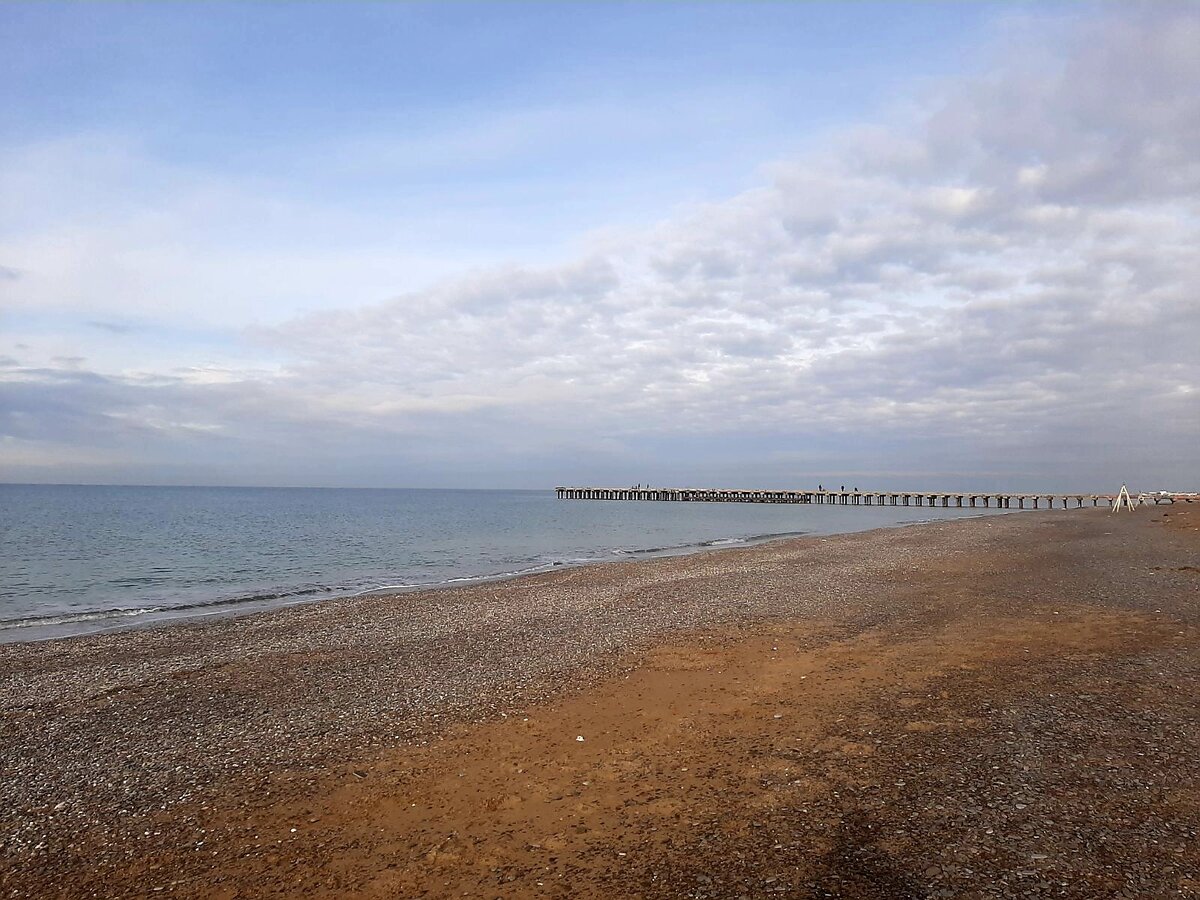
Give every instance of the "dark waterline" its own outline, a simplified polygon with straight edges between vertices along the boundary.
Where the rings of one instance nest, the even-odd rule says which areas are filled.
[[[978,510],[737,504],[557,501],[552,491],[505,491],[320,488],[257,488],[0,485],[0,643],[61,637],[185,618],[238,614],[338,596],[414,589],[483,578],[503,577],[601,561],[670,555],[803,534],[831,534],[980,514]]]

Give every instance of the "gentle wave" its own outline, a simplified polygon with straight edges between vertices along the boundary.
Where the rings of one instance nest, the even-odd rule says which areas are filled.
[[[641,547],[621,548],[611,551],[619,556],[646,556],[650,553],[669,553],[681,550],[694,550],[698,547],[723,547],[741,544],[759,544],[763,541],[776,540],[783,538],[799,538],[809,532],[768,532],[763,534],[750,534],[737,538],[715,538],[705,541],[697,541],[693,544],[674,544],[664,547]]]
[[[609,551],[612,555],[625,556],[641,556],[682,551],[711,546],[722,543],[740,542],[744,539],[733,538],[708,540],[707,541],[677,544],[673,545],[632,548],[614,548]]]
[[[631,548],[615,548],[608,552],[614,555],[643,555],[655,553],[666,552],[673,550],[683,549],[689,546],[699,546],[684,544],[667,547]]]
[[[70,624],[111,619],[127,618],[162,611],[164,607],[149,607],[145,608],[123,608],[66,614],[55,614],[40,616],[33,616],[9,620],[0,620],[0,630],[5,630],[32,627]]]
[[[718,538],[697,542],[673,545],[638,548],[619,548],[611,550],[611,554],[639,556],[684,551],[700,548],[709,548],[756,543],[783,538],[803,536],[809,532],[803,531],[788,531],[756,534],[747,536]]]
[[[420,582],[405,582],[375,586],[350,593],[348,597],[359,597],[384,594],[389,591],[410,591],[419,589],[440,587],[455,584],[492,581],[549,571],[568,564],[578,564],[594,561],[592,558],[567,560],[544,563],[525,568],[489,574],[454,577],[440,580]]]
[[[297,600],[318,595],[333,595],[350,598],[384,594],[390,591],[410,591],[459,584],[498,580],[549,571],[559,567],[596,561],[593,557],[554,561],[518,569],[482,575],[462,576],[434,581],[385,584],[356,589],[352,586],[332,587],[320,586],[291,590],[262,592],[227,598],[190,603],[167,604],[138,608],[125,608],[32,616],[8,620],[0,619],[0,631],[23,628],[68,625],[157,614],[177,616],[210,614],[223,608],[234,608],[248,604],[281,601]]]
[[[759,542],[784,538],[805,536],[811,532],[805,531],[786,531],[784,532],[777,532],[758,534],[750,536],[745,539],[748,542]]]
[[[468,583],[477,583],[500,580],[551,571],[557,568],[587,564],[603,561],[604,556],[587,556],[562,559],[538,563],[528,567],[492,573],[454,577],[438,580],[405,582],[377,585],[356,590],[343,596],[351,598],[385,594],[392,591],[403,592]],[[807,534],[803,531],[790,531],[758,534],[742,537],[720,538],[697,542],[657,547],[635,548],[614,548],[606,552],[612,555],[640,556],[705,548],[747,544]]]
[[[8,620],[0,619],[0,631],[23,628],[74,624],[111,619],[129,618],[160,613],[174,614],[197,610],[210,610],[223,607],[236,607],[241,605],[333,593],[335,589],[322,586],[285,591],[273,591],[191,603],[166,604],[147,607],[86,611],[75,613],[56,613],[39,616],[30,616]]]

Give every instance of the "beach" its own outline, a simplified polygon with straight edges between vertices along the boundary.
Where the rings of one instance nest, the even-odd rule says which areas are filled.
[[[519,896],[644,897],[1156,897],[1200,894],[1200,509],[1177,504],[1115,515],[1103,510],[1032,512],[775,542],[668,558],[594,565],[436,591],[329,601],[256,615],[0,648],[0,887],[7,897]]]

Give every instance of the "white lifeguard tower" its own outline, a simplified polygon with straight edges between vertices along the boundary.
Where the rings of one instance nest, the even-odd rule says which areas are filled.
[[[1122,509],[1133,510],[1135,503],[1128,490],[1126,485],[1122,484],[1121,488],[1114,501],[1111,512],[1116,512]]]

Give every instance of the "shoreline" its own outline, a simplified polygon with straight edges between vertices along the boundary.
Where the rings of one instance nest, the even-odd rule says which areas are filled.
[[[137,897],[153,886],[186,897],[318,895],[535,896],[767,896],[776,884],[826,889],[892,878],[914,897],[920,884],[970,894],[1005,872],[1036,871],[1053,887],[1068,875],[1100,897],[1102,867],[1062,820],[1092,839],[1106,828],[1134,854],[1175,853],[1174,821],[1200,827],[1195,794],[1166,794],[1159,778],[1197,784],[1194,696],[1200,673],[1200,609],[1196,602],[1200,517],[1147,509],[1129,514],[990,516],[827,537],[804,537],[686,556],[593,566],[423,593],[300,607],[192,626],[127,631],[0,649],[0,743],[7,747],[0,807],[0,886],[14,897],[91,893]],[[921,796],[894,784],[925,784],[912,767],[934,770],[948,746],[963,760],[993,760],[1028,810],[986,795],[994,776],[954,788],[954,768],[938,777],[958,799],[939,803],[973,822],[967,832],[955,816],[906,827],[922,840],[872,838],[861,821],[925,821]],[[1123,792],[1106,781],[1093,809],[1150,795],[1173,819],[1122,808],[1123,825],[1064,814],[1063,803],[1093,791],[1055,747],[1072,748],[1083,736],[1092,751],[1122,759]],[[975,846],[976,809],[1000,802],[1014,823],[1031,817],[1058,870]],[[1145,897],[1200,864],[1191,848],[1143,870],[1117,852]],[[959,847],[960,862],[924,860],[928,846]],[[1038,780],[1009,768],[1020,759],[1044,759]],[[862,785],[888,786],[861,797]]]
[[[1028,511],[996,509],[937,518],[894,523],[862,530],[831,532],[792,531],[775,534],[725,537],[665,547],[643,548],[611,548],[601,551],[610,555],[584,559],[542,563],[520,570],[490,574],[454,576],[440,581],[382,586],[345,592],[340,589],[313,589],[267,596],[205,600],[182,605],[140,608],[122,608],[47,615],[0,621],[0,647],[17,644],[64,640],[95,635],[182,625],[265,614],[293,607],[371,597],[406,595],[533,576],[544,573],[618,562],[631,562],[679,557],[725,549],[734,549],[811,536],[825,537],[980,518]]]

